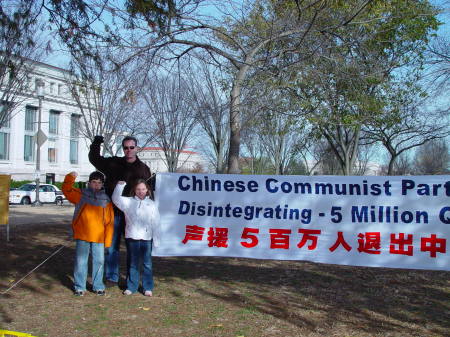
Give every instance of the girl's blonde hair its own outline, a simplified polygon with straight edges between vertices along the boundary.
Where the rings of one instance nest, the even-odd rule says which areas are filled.
[[[133,185],[133,187],[130,192],[130,196],[134,197],[136,195],[135,191],[137,186],[142,183],[146,186],[147,190],[147,191],[146,195],[153,199],[153,195],[152,190],[151,190],[149,185],[145,179],[137,179]]]

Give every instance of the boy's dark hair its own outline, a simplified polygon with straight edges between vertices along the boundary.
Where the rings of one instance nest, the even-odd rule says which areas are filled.
[[[100,180],[103,184],[104,182],[104,178],[105,180],[103,173],[102,173],[98,171],[96,171],[92,172],[89,176],[89,181],[96,180]]]
[[[138,144],[138,142],[136,138],[132,136],[127,136],[123,138],[122,143],[122,147],[124,147],[124,143],[127,141],[131,141],[130,140],[134,141],[136,147]]]

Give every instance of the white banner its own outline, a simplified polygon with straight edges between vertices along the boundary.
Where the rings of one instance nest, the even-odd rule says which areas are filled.
[[[289,260],[303,260],[335,264],[402,268],[450,270],[448,247],[450,236],[450,185],[449,176],[406,176],[402,177],[382,176],[265,176],[163,173],[156,176],[156,198],[161,216],[161,246],[154,249],[153,256],[218,256]]]

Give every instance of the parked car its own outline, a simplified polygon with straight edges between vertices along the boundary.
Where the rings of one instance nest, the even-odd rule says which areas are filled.
[[[9,204],[22,204],[26,205],[35,202],[36,198],[36,183],[28,183],[23,185],[17,189],[10,191],[9,196]],[[49,184],[40,184],[39,191],[39,198],[40,202],[45,203],[53,203],[57,204],[62,205],[66,199],[65,198],[61,190],[57,186]]]

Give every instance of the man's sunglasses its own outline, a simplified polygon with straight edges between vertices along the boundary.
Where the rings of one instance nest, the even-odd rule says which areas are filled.
[[[126,150],[130,150],[128,149],[132,150],[135,149],[135,146],[124,146],[123,149]]]

